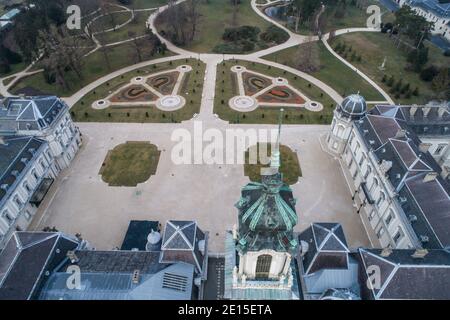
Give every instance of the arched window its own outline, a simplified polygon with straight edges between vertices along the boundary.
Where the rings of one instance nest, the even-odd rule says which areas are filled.
[[[256,269],[256,278],[259,279],[268,279],[272,260],[272,256],[270,255],[260,255],[257,260]]]

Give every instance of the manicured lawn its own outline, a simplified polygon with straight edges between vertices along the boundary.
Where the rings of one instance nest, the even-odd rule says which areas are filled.
[[[158,122],[164,123],[179,122],[191,119],[195,113],[199,113],[202,93],[205,65],[194,59],[182,59],[171,62],[163,63],[146,67],[127,73],[112,80],[98,87],[89,93],[71,109],[71,114],[75,121],[82,122],[133,122],[137,123]],[[181,86],[182,90],[181,95],[185,97],[186,101],[186,105],[181,109],[173,112],[165,112],[158,109],[154,106],[148,107],[111,107],[101,110],[92,109],[92,103],[97,100],[107,97],[111,92],[128,83],[135,76],[155,73],[161,71],[174,69],[181,64],[187,64],[192,66],[193,70],[184,78],[184,82]]]
[[[156,173],[161,151],[158,150],[156,146],[147,142],[128,142],[122,144],[109,151],[101,168],[99,173],[104,181],[110,186],[133,187],[148,180],[150,176]]]
[[[301,170],[297,154],[288,147],[284,145],[280,145],[281,161],[281,165],[280,170],[283,175],[283,181],[290,185],[292,185],[298,182],[298,178],[302,176]],[[249,148],[245,155],[244,175],[249,177],[250,181],[259,182],[261,181],[261,169],[265,167],[269,167],[269,164],[263,165],[261,164],[261,160],[258,156],[258,164],[249,164],[249,154],[250,150],[258,152],[261,144],[258,144]],[[272,144],[268,144],[267,147],[268,152],[267,153],[269,159],[265,159],[264,163],[265,162],[270,159],[271,145]]]
[[[331,54],[321,42],[317,42],[319,53],[320,66],[321,66],[319,71],[310,74],[330,86],[343,96],[359,92],[369,101],[379,101],[384,100],[383,96],[366,81],[347,66]],[[266,59],[274,61],[296,68],[298,67],[296,58],[298,50],[302,50],[302,46],[294,47],[263,57]]]
[[[395,94],[391,94],[395,101],[403,104],[418,103],[424,103],[437,97],[436,94],[431,88],[431,83],[422,81],[419,74],[405,69],[408,65],[405,51],[397,49],[394,43],[387,34],[377,33],[356,33],[352,34],[346,34],[336,38],[332,46],[334,47],[340,42],[352,47],[353,50],[362,57],[361,62],[355,61],[350,62],[360,69],[375,81],[389,93],[390,87],[381,81],[385,73],[389,79],[392,74],[397,82],[401,78],[403,85],[409,83],[412,90],[419,87],[419,97],[412,95],[409,99],[403,95],[394,98]],[[429,44],[429,64],[433,64],[442,67],[450,65],[450,57],[445,57],[440,50]],[[380,66],[386,56],[387,59],[385,71],[378,70]]]
[[[88,84],[105,75],[122,68],[138,62],[136,56],[136,50],[129,44],[124,44],[108,48],[108,55],[110,62],[110,69],[109,69],[103,53],[98,51],[90,55],[84,59],[83,74],[83,79],[79,79],[73,71],[66,72],[66,80],[71,88],[66,89],[57,84],[47,84],[42,73],[37,74],[23,79],[14,87],[13,91],[26,87],[32,87],[48,94],[53,94],[59,96],[70,96]],[[143,46],[143,60],[147,60],[159,58],[162,56],[158,55],[151,56],[149,47]],[[172,55],[170,52],[166,52],[166,56]],[[38,64],[35,68],[39,68]],[[141,41],[147,41],[145,39]]]
[[[218,69],[214,111],[221,119],[229,121],[231,123],[251,123],[274,124],[278,123],[279,108],[271,107],[261,107],[251,112],[244,113],[238,112],[230,108],[228,104],[229,100],[234,96],[238,95],[237,82],[233,80],[234,75],[229,68],[238,64],[244,66],[250,70],[258,72],[272,77],[276,77],[280,76],[287,79],[289,83],[302,92],[312,100],[322,103],[324,106],[324,110],[320,112],[315,112],[309,111],[303,108],[285,108],[285,116],[284,123],[289,124],[326,124],[331,123],[333,111],[335,107],[335,102],[325,93],[321,89],[294,75],[279,69],[247,61],[234,60],[219,64]]]
[[[218,0],[211,0],[207,1],[201,1],[199,7],[201,16],[199,24],[197,28],[198,31],[194,40],[191,44],[186,47],[189,50],[202,53],[211,52],[214,47],[222,43],[223,43],[222,36],[225,28],[232,27],[233,13],[233,7],[230,1]],[[242,0],[239,9],[237,16],[237,27],[246,25],[260,27],[261,32],[265,31],[271,24],[257,15],[251,7],[251,0]],[[158,28],[161,31],[169,28],[169,26],[163,25],[159,25]]]

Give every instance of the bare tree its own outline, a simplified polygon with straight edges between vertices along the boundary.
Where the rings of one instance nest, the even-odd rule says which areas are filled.
[[[128,34],[129,38],[133,39],[132,40],[131,42],[133,47],[136,52],[137,57],[139,62],[142,61],[142,51],[141,47],[140,42],[135,32],[131,31],[129,31]]]
[[[303,72],[312,73],[318,71],[320,68],[319,50],[318,49],[317,43],[313,42],[311,35],[306,43],[300,46],[296,54],[295,61],[297,61],[297,68]]]

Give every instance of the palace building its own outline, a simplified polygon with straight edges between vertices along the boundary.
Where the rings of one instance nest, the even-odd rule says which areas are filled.
[[[59,98],[51,96],[46,97],[30,97],[6,98],[0,101],[0,250],[15,231],[26,230],[49,189],[61,170],[68,167],[81,145],[81,134],[71,119],[68,106]]]
[[[353,95],[345,99],[336,109],[330,133],[327,140],[329,149],[340,157],[347,181],[353,190],[353,199],[374,246],[406,249],[421,248],[434,249],[450,247],[450,188],[448,182],[448,168],[450,157],[450,119],[448,103],[433,103],[423,106],[395,106],[379,105],[368,111],[364,98],[358,95]]]

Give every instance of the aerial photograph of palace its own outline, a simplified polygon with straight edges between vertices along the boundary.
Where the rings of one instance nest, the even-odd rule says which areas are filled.
[[[0,300],[219,300],[224,301],[323,300],[450,300],[450,0],[0,0]]]

